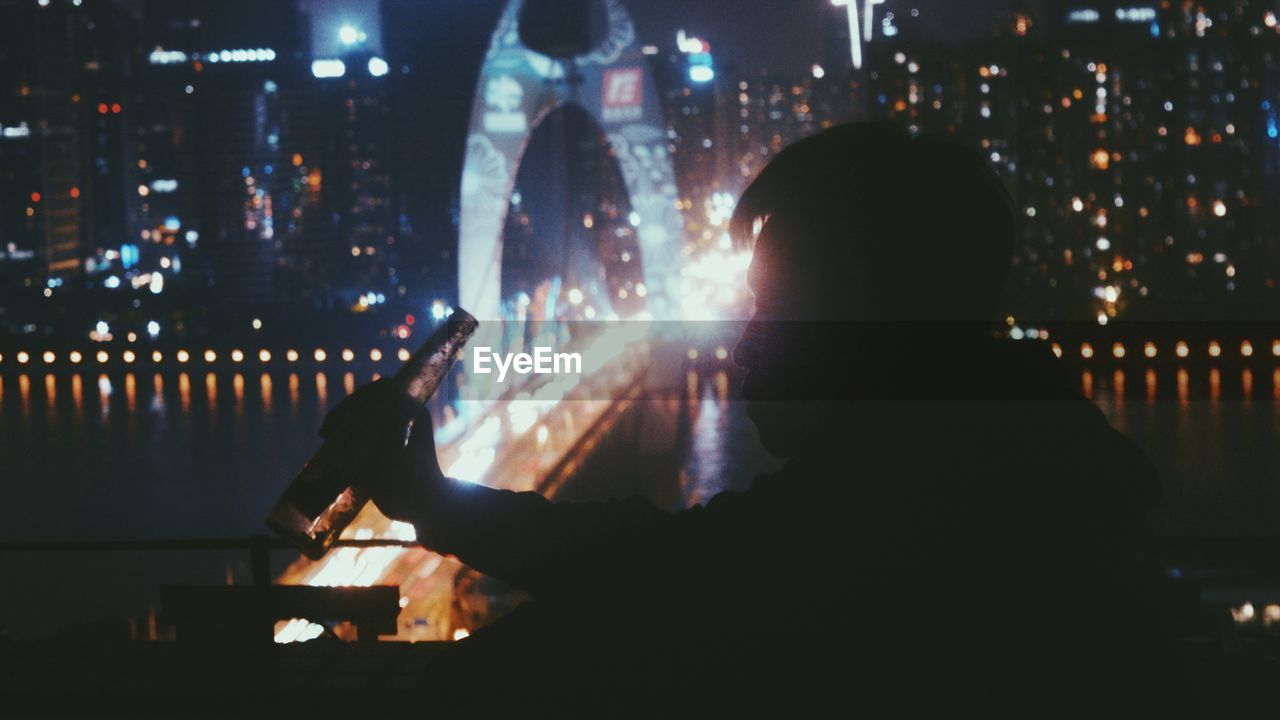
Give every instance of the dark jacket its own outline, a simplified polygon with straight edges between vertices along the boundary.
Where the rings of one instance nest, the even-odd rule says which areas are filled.
[[[935,383],[919,383],[892,402],[852,403],[812,452],[757,480],[747,492],[721,494],[702,506],[671,514],[641,499],[589,504],[552,503],[541,496],[460,484],[439,499],[439,513],[417,529],[423,544],[530,593],[533,601],[459,646],[444,677],[463,688],[478,680],[493,692],[473,695],[527,709],[529,702],[557,704],[559,712],[599,717],[614,714],[659,715],[804,706],[947,714],[966,708],[1025,717],[1127,708],[1151,710],[1172,671],[1155,626],[1147,573],[1139,559],[1145,535],[1143,513],[1157,499],[1156,473],[1139,450],[1110,427],[1100,411],[1069,386],[1054,358],[998,346]]]

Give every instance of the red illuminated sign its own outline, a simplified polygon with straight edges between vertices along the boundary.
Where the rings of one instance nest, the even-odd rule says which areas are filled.
[[[629,68],[617,68],[606,70],[603,77],[602,100],[602,118],[607,121],[622,121],[639,119],[642,115],[643,97],[643,69],[636,67]]]

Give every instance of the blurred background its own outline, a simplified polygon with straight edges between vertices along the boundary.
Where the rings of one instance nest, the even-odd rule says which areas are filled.
[[[314,564],[267,540],[252,541],[270,504],[315,448],[322,415],[356,386],[391,370],[459,305],[477,313],[509,348],[551,337],[570,346],[603,341],[608,363],[567,383],[534,378],[497,398],[472,397],[458,375],[432,406],[446,472],[466,480],[580,500],[643,493],[671,510],[700,502],[777,464],[762,451],[736,397],[732,323],[749,315],[745,252],[726,233],[737,194],[788,143],[849,119],[882,120],[958,139],[986,155],[1017,202],[1020,236],[998,335],[1051,348],[1117,427],[1143,446],[1163,473],[1164,499],[1153,517],[1160,566],[1227,622],[1236,641],[1265,647],[1280,619],[1274,560],[1280,488],[1280,32],[1275,1],[881,0],[682,1],[171,0],[0,0],[0,479],[9,511],[0,527],[0,626],[6,636],[174,637],[157,590],[166,584],[243,585],[268,578],[308,587],[398,585],[392,638],[455,640],[507,610],[519,598],[452,561],[412,547],[413,530],[367,511],[346,536],[355,543]],[[274,623],[277,643],[353,633],[336,622],[299,616]],[[625,326],[648,319],[672,324],[660,343]],[[873,272],[908,277],[910,266],[873,268]]]

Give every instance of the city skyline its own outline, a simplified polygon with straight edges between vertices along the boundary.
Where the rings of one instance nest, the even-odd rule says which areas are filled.
[[[6,60],[12,99],[0,111],[8,157],[4,274],[17,299],[4,319],[8,334],[104,339],[119,320],[139,337],[156,322],[166,335],[194,324],[286,312],[298,326],[324,325],[306,313],[381,334],[405,332],[404,317],[457,298],[458,198],[475,70],[441,73],[442,49],[420,45],[415,28],[451,23],[469,43],[448,51],[479,60],[498,4],[461,13],[401,2],[324,2],[218,5],[134,2],[123,15],[109,5],[7,1],[33,23],[54,17],[79,29],[68,47],[96,69],[84,75],[36,54],[39,87],[12,53],[37,53],[17,42]],[[657,81],[689,252],[706,262],[737,263],[723,243],[734,197],[771,157],[791,142],[847,119],[880,119],[957,138],[978,148],[1001,173],[1019,205],[1023,226],[1008,308],[1018,333],[1045,323],[1184,317],[1265,319],[1276,292],[1276,241],[1267,197],[1274,196],[1277,68],[1267,53],[1278,34],[1264,3],[1234,0],[1232,19],[1125,5],[1104,16],[1090,3],[1058,3],[1053,17],[997,2],[982,7],[995,15],[984,37],[955,31],[941,44],[930,8],[896,17],[897,2],[873,6],[880,21],[861,70],[853,68],[838,5],[822,6],[821,42],[809,43],[798,73],[735,68],[730,28],[699,36],[699,10],[662,12],[668,36],[645,36],[647,5],[636,20],[644,57]],[[603,268],[594,289],[556,282],[563,292],[604,293],[583,307],[643,309],[625,265],[636,254],[622,222],[617,242],[604,237],[606,215],[633,216],[626,190],[555,179],[572,171],[610,177],[597,124],[572,122],[559,110],[537,129],[513,189],[557,186],[593,196],[569,199],[531,191],[536,203],[513,202],[504,233],[530,261],[553,236]],[[500,72],[481,93],[531,92]],[[238,13],[268,13],[276,30],[236,22]],[[534,294],[538,280],[502,290],[502,302]],[[1132,49],[1106,46],[1109,33],[1129,33]],[[32,137],[39,123],[61,130]]]

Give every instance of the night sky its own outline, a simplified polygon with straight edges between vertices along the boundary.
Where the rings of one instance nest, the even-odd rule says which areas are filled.
[[[830,0],[624,0],[632,13],[642,37],[649,42],[659,42],[665,46],[673,44],[675,32],[680,28],[709,42],[719,64],[734,63],[741,69],[764,66],[790,72],[801,71],[813,62],[812,48],[819,47],[830,24],[846,22],[845,8],[832,6]],[[1038,16],[1047,0],[1032,0],[1022,3],[1011,0],[889,0],[875,9],[879,19],[888,10],[904,17],[913,7],[920,10],[923,25],[932,36],[947,42],[963,42],[966,38],[983,37],[991,34],[996,14],[1021,4]]]
[[[665,47],[673,46],[676,32],[680,29],[709,41],[719,66],[736,65],[740,71],[766,67],[789,73],[803,70],[816,60],[813,49],[821,46],[831,25],[845,22],[845,8],[832,6],[831,0],[623,0],[635,19],[643,41]],[[920,9],[923,27],[938,40],[962,43],[965,39],[990,35],[997,15],[1020,3],[1015,0],[889,0],[875,9],[879,19],[888,10],[904,16],[913,8]],[[349,22],[369,31],[368,46],[379,50],[381,43],[375,20],[378,0],[300,0],[303,10],[310,10],[316,19],[313,35],[316,56],[331,56],[342,52],[337,42],[337,28]],[[1047,0],[1027,0],[1021,4],[1038,13]],[[468,0],[442,0],[456,3]]]

